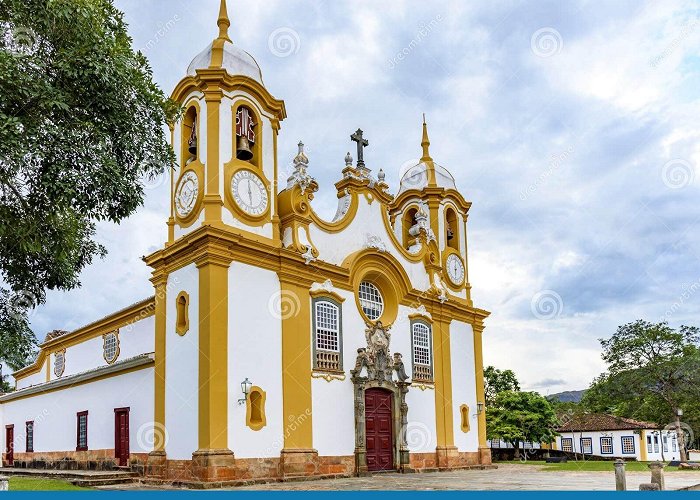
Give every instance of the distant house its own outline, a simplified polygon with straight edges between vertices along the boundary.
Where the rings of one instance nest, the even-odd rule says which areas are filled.
[[[566,422],[557,429],[560,434],[553,445],[553,449],[586,455],[601,457],[635,459],[640,461],[663,460],[667,461],[680,459],[680,453],[676,435],[674,430],[661,429],[657,424],[604,414],[591,413],[563,417],[559,419]]]

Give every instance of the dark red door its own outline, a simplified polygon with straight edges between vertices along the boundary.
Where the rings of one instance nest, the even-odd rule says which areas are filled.
[[[390,470],[394,468],[393,455],[392,394],[382,389],[373,388],[365,391],[365,403],[367,466],[370,471]]]
[[[9,424],[6,428],[6,466],[13,466],[14,454],[14,426]]]
[[[118,460],[118,464],[120,467],[124,467],[128,465],[130,451],[129,450],[129,408],[120,408],[115,410],[115,456]]]

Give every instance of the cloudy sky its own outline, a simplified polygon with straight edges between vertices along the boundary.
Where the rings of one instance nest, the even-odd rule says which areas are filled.
[[[428,114],[433,157],[455,175],[459,189],[473,204],[470,216],[470,274],[475,304],[492,312],[485,334],[485,362],[514,369],[526,388],[548,393],[583,388],[603,369],[597,338],[609,336],[618,325],[640,318],[696,325],[700,306],[699,186],[700,144],[698,81],[700,66],[700,10],[692,1],[518,2],[333,1],[329,0],[245,2],[229,0],[232,40],[257,58],[268,90],[286,102],[289,118],[283,122],[279,148],[281,165],[293,157],[298,139],[307,143],[312,171],[322,186],[314,206],[329,217],[335,210],[334,182],[339,179],[351,132],[361,126],[371,142],[365,160],[375,171],[382,167],[395,190],[402,169],[420,154],[421,113]],[[161,247],[166,237],[169,185],[165,177],[150,184],[145,206],[120,226],[101,224],[98,237],[110,254],[83,272],[83,288],[69,293],[49,293],[47,303],[32,314],[32,325],[41,339],[49,329],[73,329],[152,294],[148,270],[139,258]],[[190,60],[215,37],[218,0],[115,0],[126,16],[135,45],[150,59],[157,83],[169,93],[183,76]]]

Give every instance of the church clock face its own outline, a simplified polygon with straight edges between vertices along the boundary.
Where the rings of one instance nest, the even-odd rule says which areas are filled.
[[[238,206],[247,214],[251,216],[259,216],[267,211],[268,203],[268,196],[266,187],[261,178],[250,170],[240,170],[233,175],[231,182],[231,195]]]
[[[186,171],[178,184],[175,195],[175,207],[177,214],[180,218],[184,218],[191,214],[197,201],[199,190],[199,180],[197,174],[193,171]]]
[[[462,261],[458,255],[454,254],[450,254],[446,260],[447,273],[450,280],[454,285],[461,285],[463,281],[465,274],[465,270],[464,265]]]

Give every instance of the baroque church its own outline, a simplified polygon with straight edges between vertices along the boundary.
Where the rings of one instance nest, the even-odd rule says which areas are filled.
[[[171,180],[171,209],[167,217],[167,240],[161,249],[143,259],[151,269],[154,295],[71,332],[55,331],[48,334],[34,363],[14,373],[16,391],[0,396],[4,466],[92,469],[129,468],[149,480],[199,484],[234,484],[239,481],[362,475],[378,471],[413,471],[481,467],[492,462],[486,442],[482,339],[487,312],[473,305],[468,271],[467,222],[470,204],[457,189],[452,175],[432,159],[427,126],[423,119],[420,161],[404,174],[397,192],[391,193],[382,170],[374,174],[363,159],[368,142],[359,128],[348,140],[353,150],[338,167],[336,215],[327,221],[315,213],[313,199],[319,188],[301,142],[296,156],[278,151],[278,138],[286,115],[285,103],[269,93],[255,59],[231,41],[226,1],[221,0],[217,38],[193,60],[172,95],[185,112],[169,130],[178,161]],[[280,178],[281,168],[293,156],[294,170],[288,178]]]

